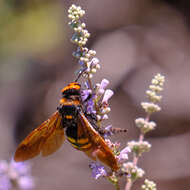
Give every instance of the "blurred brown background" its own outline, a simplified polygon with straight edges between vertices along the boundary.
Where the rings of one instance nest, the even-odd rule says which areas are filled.
[[[158,123],[158,128],[146,138],[153,144],[150,153],[145,153],[140,162],[140,166],[146,170],[146,177],[157,182],[158,189],[167,190],[187,190],[190,185],[190,163],[189,159],[190,153],[190,102],[189,98],[190,90],[190,66],[189,62],[190,54],[190,30],[189,26],[190,20],[190,2],[183,0],[103,0],[99,1],[91,0],[79,0],[75,1],[69,0],[1,0],[0,5],[0,126],[0,159],[9,159],[15,150],[17,144],[34,128],[54,112],[58,104],[61,88],[73,80],[75,76],[74,73],[78,66],[71,54],[75,47],[70,43],[71,31],[67,24],[67,9],[74,2],[87,11],[84,19],[91,34],[88,47],[96,50],[101,63],[101,69],[94,78],[95,82],[100,82],[102,78],[107,78],[111,83],[110,88],[114,89],[116,95],[112,98],[111,105],[110,122],[115,126],[128,129],[128,134],[117,136],[125,146],[127,141],[138,137],[138,132],[134,125],[134,119],[144,115],[139,103],[145,100],[145,92],[153,76],[159,72],[167,77],[161,105],[162,111],[151,118]],[[90,160],[82,153],[76,151],[66,142],[62,148],[54,154],[46,158],[38,157],[32,160],[33,174],[36,178],[36,190],[57,190],[64,189],[68,190],[81,189],[114,189],[106,180],[93,180],[88,165]],[[139,189],[140,183],[136,183],[133,189]],[[121,183],[124,190],[124,179]]]

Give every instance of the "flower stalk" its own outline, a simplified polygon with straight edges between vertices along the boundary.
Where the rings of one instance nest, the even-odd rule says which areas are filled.
[[[101,82],[94,85],[92,79],[94,75],[100,67],[99,60],[96,56],[96,51],[92,50],[89,50],[86,46],[90,34],[86,28],[86,24],[81,21],[81,18],[84,16],[85,12],[80,6],[73,5],[69,8],[68,13],[69,13],[68,17],[71,21],[69,23],[74,32],[74,33],[70,41],[76,45],[77,45],[76,51],[73,52],[73,56],[78,60],[80,67],[76,81],[82,76],[85,80],[85,86],[86,88],[82,90],[81,94],[86,113],[93,119],[94,123],[94,127],[99,133],[104,138],[105,142],[112,151],[114,155],[117,160],[119,167],[119,171],[115,172],[111,171],[107,171],[101,164],[95,162],[89,165],[92,171],[92,176],[96,179],[103,177],[109,181],[115,186],[116,190],[120,190],[119,182],[119,178],[125,176],[127,181],[126,183],[125,190],[130,190],[133,184],[138,178],[142,178],[144,174],[144,170],[138,167],[138,162],[143,153],[149,151],[151,147],[150,143],[144,140],[146,133],[155,129],[156,123],[150,120],[150,116],[155,112],[157,112],[161,110],[160,106],[156,103],[161,102],[162,96],[158,94],[163,90],[163,85],[165,80],[163,75],[158,74],[152,79],[151,84],[146,92],[149,102],[142,102],[141,105],[146,113],[146,118],[139,118],[135,120],[136,125],[140,131],[138,141],[134,141],[128,142],[126,147],[122,150],[119,150],[121,144],[117,142],[113,143],[107,138],[115,134],[119,131],[127,131],[125,130],[117,130],[110,125],[106,127],[102,127],[102,122],[108,119],[108,114],[111,110],[108,101],[114,94],[112,90],[106,89],[109,83],[108,79],[103,79]],[[154,184],[146,180],[142,189],[149,190],[156,190],[154,185]],[[130,163],[128,160],[128,153],[133,153],[132,161]],[[155,188],[150,189],[149,187],[153,187]]]
[[[160,106],[157,103],[161,102],[162,96],[158,95],[163,89],[163,86],[165,79],[161,74],[157,74],[152,80],[148,90],[146,92],[149,101],[147,102],[142,102],[141,105],[144,110],[145,110],[146,114],[146,115],[145,119],[141,118],[136,119],[135,124],[136,122],[136,126],[140,129],[140,132],[139,137],[137,142],[133,141],[128,143],[128,145],[131,149],[133,153],[133,168],[137,167],[138,163],[138,161],[143,152],[147,152],[150,150],[151,146],[147,141],[144,141],[145,135],[146,133],[155,129],[156,125],[156,123],[152,121],[150,121],[150,117],[152,113],[157,112],[161,110]],[[138,176],[134,178],[130,176],[131,177],[127,177],[127,182],[125,188],[125,190],[130,190],[133,184],[138,178],[143,176]]]

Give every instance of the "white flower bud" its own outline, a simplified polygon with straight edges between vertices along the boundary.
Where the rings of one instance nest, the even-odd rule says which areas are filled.
[[[95,74],[97,70],[94,68],[90,71],[94,74],[94,72]]]
[[[130,141],[129,143],[128,141],[128,146],[131,150],[133,152],[138,156],[142,156],[140,155],[144,152],[148,152],[150,150],[151,146],[151,144],[146,141]]]
[[[92,58],[91,62],[95,65],[97,65],[99,63],[99,59],[95,57],[93,58]],[[105,80],[107,79],[102,79]]]
[[[93,74],[90,73],[89,76],[90,79],[93,78]]]
[[[160,111],[161,109],[157,104],[145,102],[142,102],[141,105],[146,112],[151,114],[151,113]]]
[[[81,25],[82,28],[85,28],[86,26],[85,22],[84,24],[83,22]]]
[[[96,64],[96,69],[100,69],[101,68],[100,64]]]
[[[101,119],[101,117],[102,116],[98,115],[96,116],[98,121],[102,120]]]
[[[107,120],[109,118],[107,114],[104,114],[102,118],[102,120]]]
[[[156,184],[154,182],[147,179],[145,179],[144,184],[141,186],[143,190],[156,190]]]

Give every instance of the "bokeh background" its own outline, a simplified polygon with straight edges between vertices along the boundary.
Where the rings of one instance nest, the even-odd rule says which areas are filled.
[[[185,0],[103,0],[99,1],[91,0],[0,0],[0,159],[10,159],[18,143],[33,129],[55,111],[60,97],[60,90],[75,78],[75,72],[78,66],[76,61],[72,56],[72,51],[76,48],[69,42],[72,32],[67,24],[67,9],[74,2],[87,11],[84,20],[91,35],[88,47],[97,51],[97,55],[101,62],[101,69],[94,78],[94,82],[100,82],[102,78],[110,79],[110,87],[115,91],[115,95],[112,99],[111,104],[110,123],[114,126],[128,129],[128,133],[115,137],[121,140],[123,148],[127,141],[138,138],[138,132],[134,124],[134,119],[144,115],[139,103],[145,100],[145,92],[153,76],[159,72],[167,77],[161,105],[162,111],[151,118],[158,123],[157,129],[146,137],[153,144],[150,152],[144,154],[140,161],[140,166],[146,170],[146,177],[157,182],[158,189],[167,190],[188,190],[190,185],[190,103],[190,36],[190,2]],[[115,189],[105,180],[93,180],[88,166],[89,160],[84,154],[75,150],[66,142],[59,151],[46,158],[38,157],[32,160],[32,170],[36,180],[36,190],[59,190],[64,189],[68,190],[81,189]],[[141,181],[136,183],[133,189],[139,189]],[[125,180],[120,182],[123,190]]]

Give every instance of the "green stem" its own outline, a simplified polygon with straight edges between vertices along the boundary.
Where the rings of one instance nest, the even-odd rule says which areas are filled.
[[[115,185],[116,189],[116,190],[120,190],[120,187],[118,182],[117,181]]]
[[[91,90],[93,91],[93,87],[91,79],[88,77],[88,83]]]
[[[130,190],[132,186],[134,181],[130,178],[128,178],[127,181],[125,188],[125,190]],[[134,166],[137,166],[139,158],[139,156],[135,154],[133,156],[133,162]],[[138,141],[141,142],[144,140],[144,134],[142,133],[140,133]],[[150,117],[150,113],[149,115],[148,113],[145,119],[147,121],[149,121]]]

